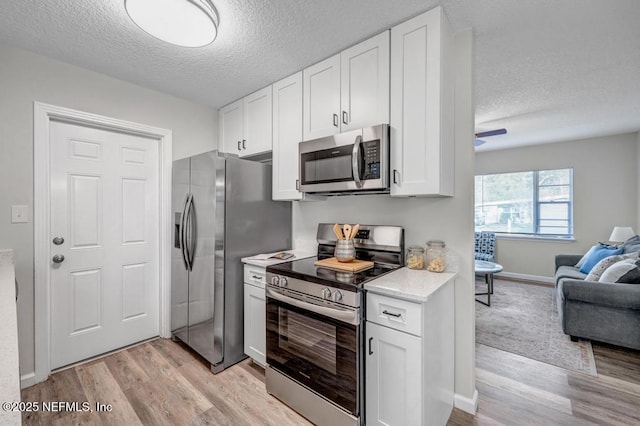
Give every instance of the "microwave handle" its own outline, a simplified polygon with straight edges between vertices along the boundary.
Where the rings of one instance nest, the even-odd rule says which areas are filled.
[[[362,135],[357,135],[354,143],[352,153],[352,170],[355,184],[357,188],[362,188],[363,184],[360,178],[360,159],[359,161],[360,155],[359,156],[362,139]]]

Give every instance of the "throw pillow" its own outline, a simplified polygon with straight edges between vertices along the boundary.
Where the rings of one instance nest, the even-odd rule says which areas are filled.
[[[598,245],[593,251],[580,268],[580,272],[588,274],[591,270],[598,262],[606,257],[621,254],[623,250],[622,247],[618,248],[605,245]]]
[[[609,283],[633,283],[640,284],[640,260],[634,262],[631,260],[623,260],[625,261],[618,262],[610,266],[602,275],[599,281]]]
[[[640,252],[640,237],[639,235],[635,235],[627,240],[623,245],[623,251],[626,255],[626,253],[636,252]]]
[[[599,245],[595,245],[591,247],[575,265],[576,268],[581,268],[586,260],[587,260],[592,253],[600,244]]]
[[[634,261],[638,259],[639,253],[631,253],[624,255],[625,254],[610,256],[606,257],[598,262],[591,270],[585,279],[585,281],[599,281],[603,273],[612,265],[623,260],[628,259]]]

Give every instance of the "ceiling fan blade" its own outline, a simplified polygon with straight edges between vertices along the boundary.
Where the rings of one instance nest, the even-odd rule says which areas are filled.
[[[474,145],[476,147],[478,147],[484,144],[485,142],[484,140],[476,139],[475,138]]]
[[[498,135],[506,134],[507,132],[508,131],[504,128],[500,128],[502,129],[497,129],[488,131],[480,132],[476,133],[475,135],[477,138],[493,136]]]

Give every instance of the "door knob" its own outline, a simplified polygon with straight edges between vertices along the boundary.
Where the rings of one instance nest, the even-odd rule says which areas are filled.
[[[56,245],[60,245],[64,243],[64,238],[62,237],[56,237],[51,241]]]
[[[61,263],[63,262],[65,258],[64,255],[61,255],[57,254],[52,257],[52,261],[55,263]]]

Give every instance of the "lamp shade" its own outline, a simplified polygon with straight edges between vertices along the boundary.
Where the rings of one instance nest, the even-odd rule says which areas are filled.
[[[614,242],[623,242],[635,235],[635,233],[631,227],[627,226],[615,226],[609,238],[609,241]]]
[[[211,0],[125,0],[125,8],[131,19],[144,31],[159,39],[175,45],[187,47],[200,47],[208,45],[215,39],[217,34],[218,18],[217,12]]]

